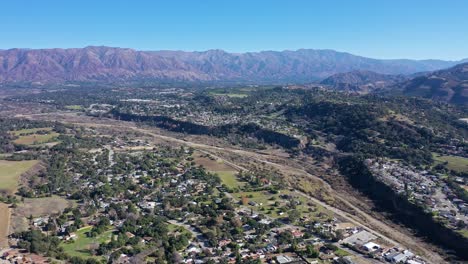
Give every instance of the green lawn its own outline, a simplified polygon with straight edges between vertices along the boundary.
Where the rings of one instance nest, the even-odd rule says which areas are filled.
[[[230,188],[235,188],[243,186],[241,185],[243,184],[239,182],[236,176],[236,172],[234,171],[215,171],[215,172],[220,178],[223,184]]]
[[[76,256],[86,258],[93,257],[90,251],[90,246],[93,244],[100,244],[105,242],[110,241],[114,230],[109,230],[98,236],[93,238],[87,236],[87,232],[88,232],[92,229],[91,225],[80,229],[75,233],[78,237],[76,240],[67,242],[62,242],[61,245],[66,253],[71,256]]]
[[[15,144],[26,145],[34,145],[41,144],[49,142],[58,136],[59,136],[59,134],[55,132],[51,132],[53,133],[45,134],[33,134],[21,136],[19,136],[19,138],[14,141]]]
[[[13,131],[11,131],[11,133],[17,136],[31,134],[35,133],[39,131],[50,131],[53,129],[50,127],[46,127],[44,128],[37,128],[25,129]]]
[[[20,175],[24,173],[39,162],[35,160],[23,161],[8,161],[0,160],[0,190],[6,190],[14,193],[18,186],[18,182]]]
[[[265,191],[260,191],[256,192],[242,192],[235,194],[235,197],[240,200],[245,196],[249,202],[253,202],[257,203],[257,206],[253,206],[249,204],[247,206],[262,214],[264,214],[274,218],[283,217],[287,216],[285,214],[280,217],[279,213],[286,210],[281,209],[284,204],[284,200],[280,199],[279,196],[281,194],[272,194]],[[276,201],[280,202],[279,206],[274,205]]]
[[[440,154],[433,153],[433,157],[436,163],[441,163],[448,162],[447,167],[448,168],[455,171],[463,172],[467,172],[468,170],[468,158],[461,157],[457,156],[439,155]]]
[[[460,230],[459,232],[466,238],[468,238],[468,229],[465,228],[465,229]]]
[[[168,223],[168,229],[169,233],[173,233],[178,232],[182,234],[189,235],[191,238],[192,234],[191,232],[184,228],[184,227]]]
[[[350,255],[347,251],[344,250],[339,248],[340,249],[337,249],[334,253],[336,256],[341,257],[347,256]]]
[[[301,213],[301,216],[305,216],[313,220],[322,221],[332,217],[333,214],[322,207],[318,205],[315,205],[312,211],[308,209],[313,208],[306,203],[308,203],[307,198],[302,196],[298,196],[288,190],[282,190],[279,194],[272,194],[265,191],[251,192],[244,192],[236,193],[235,197],[240,200],[244,195],[248,200],[249,202],[252,201],[258,204],[257,206],[247,205],[249,207],[261,213],[269,216],[273,218],[286,217],[288,212],[288,211],[292,209],[290,204],[287,200],[280,198],[281,194],[286,194],[294,196],[294,201],[300,201],[300,205],[296,205],[296,209]],[[279,206],[275,206],[275,202],[279,202]],[[282,215],[278,214],[281,212],[285,213]]]
[[[80,105],[68,105],[64,107],[67,109],[72,110],[81,110],[84,108]]]

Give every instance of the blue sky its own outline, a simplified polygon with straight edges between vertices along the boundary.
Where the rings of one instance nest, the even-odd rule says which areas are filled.
[[[0,49],[19,47],[23,48],[82,47],[90,45],[102,45],[133,48],[141,50],[204,50],[217,48],[235,52],[308,48],[321,49],[332,49],[375,58],[458,59],[468,57],[468,1],[460,0],[309,0],[231,0],[168,0],[164,1],[154,0],[109,1],[101,0],[8,0],[1,3]]]

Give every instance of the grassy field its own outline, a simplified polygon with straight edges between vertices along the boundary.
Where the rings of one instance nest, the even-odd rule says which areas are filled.
[[[75,206],[75,202],[58,196],[51,196],[53,197],[35,198],[25,198],[23,203],[18,203],[17,208],[13,209],[12,222],[12,228],[14,232],[26,231],[28,228],[28,218],[31,214],[34,217],[38,217],[46,215],[55,214],[61,212],[66,208]]]
[[[36,145],[45,143],[49,142],[58,136],[59,134],[55,132],[52,132],[48,134],[33,134],[21,136],[19,136],[19,138],[14,141],[15,144],[26,145]]]
[[[441,163],[448,162],[447,167],[452,170],[462,172],[467,172],[468,170],[468,158],[461,157],[455,156],[449,156],[441,155],[434,153],[433,152],[433,157],[436,163]]]
[[[318,205],[310,206],[308,204],[307,198],[293,194],[288,190],[283,190],[277,194],[272,194],[266,191],[248,192],[241,192],[234,195],[238,200],[241,200],[243,196],[249,202],[251,201],[257,203],[256,207],[249,204],[246,206],[256,211],[274,218],[286,217],[288,211],[292,209],[289,201],[281,198],[280,195],[293,195],[293,201],[299,201],[301,204],[296,205],[296,209],[304,216],[312,220],[325,220],[331,217],[333,214],[322,207]],[[285,214],[280,215],[281,211]],[[279,205],[275,205],[276,202]]]
[[[67,109],[72,110],[81,110],[84,108],[80,105],[68,105],[64,107]]]
[[[209,94],[215,96],[226,96],[234,98],[243,98],[249,96],[249,94],[251,91],[252,90],[244,89],[226,89],[221,88],[217,89],[214,89],[210,90]]]
[[[6,161],[0,160],[0,191],[12,194],[16,192],[18,185],[20,175],[24,173],[33,167],[39,161]],[[7,246],[7,236],[9,232],[10,220],[10,210],[6,204],[0,204],[0,247]]]
[[[24,173],[30,169],[39,162],[35,160],[27,161],[8,161],[0,160],[0,189],[11,193],[15,192],[18,186],[18,182],[20,175]]]
[[[467,230],[466,228],[458,231],[466,238],[468,238],[468,229]]]
[[[194,156],[194,160],[196,164],[201,165],[207,170],[213,173],[216,173],[220,178],[223,184],[224,184],[230,188],[234,188],[239,187],[243,185],[243,183],[238,181],[235,175],[237,172],[235,169],[221,161],[216,159],[207,157],[197,152]]]
[[[77,239],[73,241],[60,243],[66,253],[72,256],[76,256],[80,257],[87,258],[93,257],[90,250],[93,244],[100,244],[111,240],[113,232],[112,230],[107,231],[100,235],[96,237],[92,238],[87,236],[87,233],[93,228],[90,226],[84,227],[76,231]]]
[[[215,173],[219,176],[223,184],[230,188],[234,188],[241,187],[243,184],[237,180],[236,173],[235,171],[216,171]]]
[[[168,227],[169,233],[174,233],[178,232],[182,234],[192,236],[192,233],[186,229],[184,227],[172,224],[168,224]]]
[[[194,160],[196,164],[203,166],[205,168],[210,171],[235,171],[235,169],[221,161],[214,158],[210,158],[203,154],[198,152],[195,152],[194,156]]]
[[[340,249],[338,249],[333,253],[337,256],[342,257],[350,255],[347,251],[344,250],[339,248]]]

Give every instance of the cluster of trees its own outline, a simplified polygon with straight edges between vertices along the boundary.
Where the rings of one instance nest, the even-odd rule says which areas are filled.
[[[319,131],[326,134],[331,141],[335,143],[338,149],[344,152],[363,154],[370,157],[381,156],[404,160],[413,164],[428,164],[432,163],[431,146],[441,140],[430,128],[403,121],[388,117],[392,112],[388,109],[378,104],[371,102],[363,103],[357,102],[314,101],[300,106],[290,107],[286,114],[291,121],[302,125],[306,131]]]
[[[191,122],[176,120],[170,117],[164,116],[144,116],[132,114],[122,113],[115,109],[112,112],[113,116],[121,120],[143,122],[150,125],[181,133],[200,135],[208,135],[225,138],[232,134],[239,135],[243,137],[252,137],[269,144],[275,144],[289,149],[297,147],[300,142],[298,139],[281,133],[262,128],[259,125],[251,123],[247,124],[231,124],[212,127],[191,123]]]
[[[66,256],[62,249],[59,245],[61,240],[54,236],[48,236],[40,231],[38,230],[30,230],[23,232],[14,234],[13,236],[19,239],[18,246],[21,248],[25,249],[29,252],[45,255],[60,259],[65,259]]]
[[[12,118],[0,118],[0,153],[8,153],[12,152],[16,150],[20,150],[20,146],[15,146],[12,142],[16,137],[10,133],[10,131],[35,128],[40,128],[54,126],[54,123],[39,121],[34,121],[22,119]]]

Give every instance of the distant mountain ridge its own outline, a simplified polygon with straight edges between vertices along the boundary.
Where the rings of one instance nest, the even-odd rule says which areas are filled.
[[[368,58],[331,50],[321,50],[303,49],[295,51],[270,51],[239,53],[230,53],[220,50],[210,50],[202,52],[167,51],[138,51],[126,48],[100,47],[91,46],[84,48],[62,49],[18,49],[0,50],[0,83],[29,83],[33,82],[50,83],[79,82],[110,82],[143,80],[166,81],[189,81],[204,82],[223,81],[276,83],[285,82],[310,82],[319,80],[334,74],[359,70],[364,71],[372,71],[382,74],[412,74],[417,72],[432,71],[450,67],[458,63],[457,61],[427,60],[381,60]]]

